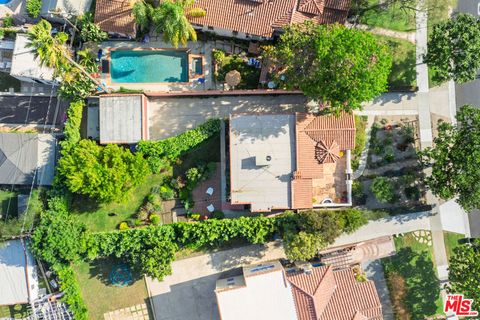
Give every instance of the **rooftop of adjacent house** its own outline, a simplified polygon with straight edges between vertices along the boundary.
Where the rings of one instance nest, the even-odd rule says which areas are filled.
[[[131,37],[135,37],[136,34],[135,21],[132,11],[132,0],[96,0],[96,5],[94,22],[98,24],[103,31],[107,32]]]
[[[281,265],[278,261],[273,261],[266,263],[252,266],[244,268],[244,272],[243,276],[217,280],[216,294],[221,320],[265,319],[286,320],[297,320],[295,306],[291,289],[285,278],[285,274]]]
[[[236,115],[231,117],[230,126],[230,146],[231,200],[232,204],[251,204],[251,211],[269,211],[273,209],[286,209],[291,207],[291,182],[292,174],[295,169],[295,115]]]
[[[68,103],[54,96],[54,97],[34,95],[17,95],[0,95],[0,124],[25,124],[48,125],[61,125],[65,119],[65,115]]]
[[[55,11],[59,13],[64,13],[73,15],[78,16],[83,14],[89,11],[93,0],[73,0],[75,1],[69,0],[42,0],[42,7],[41,11],[42,15],[50,14],[50,11]]]
[[[141,94],[136,94],[124,95],[103,95],[99,97],[99,119],[100,143],[114,143],[131,144],[136,143],[143,139],[147,138],[146,132],[148,131],[148,127],[145,122],[146,107],[144,103],[145,97]]]
[[[189,20],[193,23],[206,26],[212,26],[217,28],[241,32],[264,37],[271,37],[275,30],[292,23],[300,23],[306,20],[312,20],[318,23],[345,23],[352,0],[196,0],[194,6],[195,7],[206,9],[206,17],[189,17]]]
[[[26,34],[17,33],[16,37],[14,50],[13,52],[11,69],[10,74],[13,76],[33,78],[45,80],[53,80],[53,69],[41,65],[39,59],[35,57],[34,53],[34,49],[27,47],[30,42]]]
[[[55,160],[55,147],[56,143],[54,135],[48,134],[9,133],[0,133],[0,184],[17,185],[31,185],[34,178],[37,185],[50,185],[53,183]],[[35,173],[38,165],[38,170],[36,174]]]
[[[287,281],[291,284],[296,306],[298,320],[351,320],[358,319],[379,320],[383,319],[381,305],[375,285],[372,281],[358,282],[355,277],[351,269],[346,269],[334,271],[331,266],[323,266],[319,267],[311,267],[308,271],[298,270],[286,270]]]
[[[0,306],[5,305],[24,304],[34,300],[38,297],[38,281],[36,268],[33,256],[21,240],[11,240],[4,242],[0,242]]]

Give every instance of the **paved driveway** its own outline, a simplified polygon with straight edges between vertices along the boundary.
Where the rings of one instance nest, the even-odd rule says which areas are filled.
[[[306,99],[303,95],[287,95],[265,96],[257,95],[259,96],[231,96],[203,97],[183,98],[149,97],[148,102],[149,136],[151,140],[157,140],[166,138],[181,133],[202,123],[207,119],[216,117],[219,118],[228,118],[231,113],[288,113],[305,111]]]
[[[241,266],[260,262],[285,258],[283,249],[279,242],[273,242],[266,245],[253,245],[176,261],[172,265],[173,273],[161,282],[147,277],[147,286],[156,320],[219,320],[218,312],[214,290],[217,279],[239,274],[241,273]]]

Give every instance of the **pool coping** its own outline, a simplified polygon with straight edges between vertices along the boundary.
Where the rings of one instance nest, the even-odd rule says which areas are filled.
[[[200,78],[205,77],[206,63],[205,54],[196,54],[190,53],[191,49],[185,48],[156,48],[152,47],[148,48],[139,47],[135,48],[123,47],[119,47],[117,48],[106,48],[104,54],[100,62],[100,64],[102,60],[108,60],[109,66],[109,72],[107,73],[100,72],[100,77],[102,81],[104,81],[107,86],[129,86],[152,85],[168,85],[172,84],[181,85],[187,85],[191,84],[196,80]],[[187,70],[188,82],[119,82],[112,82],[111,75],[112,66],[111,65],[111,60],[110,53],[113,51],[171,51],[186,52],[188,61]],[[202,58],[202,74],[193,76],[194,72],[192,72],[192,63],[195,58]]]

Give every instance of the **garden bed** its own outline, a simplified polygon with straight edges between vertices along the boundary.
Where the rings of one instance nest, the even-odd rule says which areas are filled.
[[[248,65],[247,62],[250,59],[245,55],[240,55],[236,54],[226,55],[223,51],[219,50],[215,50],[213,54],[216,67],[216,71],[214,75],[217,82],[224,83],[226,74],[232,70],[236,70],[240,73],[241,79],[240,83],[234,88],[238,89],[257,89],[259,85],[260,71],[261,69],[251,65]]]
[[[393,116],[389,117],[376,117],[371,130],[370,145],[368,153],[367,167],[360,178],[354,181],[353,192],[354,204],[366,207],[368,209],[381,209],[394,210],[399,208],[414,212],[416,207],[425,211],[425,186],[423,182],[423,172],[416,152],[418,141],[418,121],[416,117],[408,117]]]
[[[431,242],[431,235],[429,231],[421,231],[423,232],[409,233],[401,237],[395,238],[396,255],[381,260],[384,268],[391,299],[397,319],[425,319],[432,316],[439,315],[443,315],[443,305],[440,293],[440,288],[439,281],[436,274],[433,259],[433,248]]]

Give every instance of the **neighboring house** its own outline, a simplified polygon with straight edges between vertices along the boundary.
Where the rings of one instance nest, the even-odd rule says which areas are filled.
[[[113,143],[124,144],[134,144],[142,140],[148,140],[148,129],[147,98],[142,94],[122,94],[118,95],[112,94],[103,95],[98,98],[98,106],[93,105],[88,107],[88,131],[87,135],[92,138],[98,139],[101,144]]]
[[[15,41],[9,40],[0,40],[0,71],[7,72],[5,73],[10,73],[10,71],[12,63],[12,58],[15,45]]]
[[[26,34],[17,33],[11,61],[10,75],[22,81],[29,82],[47,84],[51,84],[55,81],[53,75],[55,70],[41,65],[39,59],[35,57],[33,48],[28,47],[29,41]]]
[[[11,240],[4,242],[0,242],[0,306],[6,306],[18,304],[26,304],[31,303],[39,296],[38,278],[37,269],[34,258],[23,241],[24,240]]]
[[[381,304],[374,283],[368,280],[361,282],[357,281],[352,269],[334,270],[329,266],[314,266],[307,264],[300,268],[290,268],[285,270],[277,260],[252,266],[244,267],[242,275],[217,280],[215,291],[221,320],[259,319],[272,320],[383,320]]]
[[[0,133],[0,185],[52,185],[54,176],[56,141],[55,136],[50,134],[7,133]]]
[[[65,19],[61,16],[63,16],[69,19],[73,19],[73,16],[80,16],[89,11],[91,7],[93,0],[42,0],[41,16],[48,20],[63,23]]]
[[[96,5],[94,22],[98,24],[103,31],[107,32],[110,36],[121,37],[134,38],[136,34],[135,20],[132,11],[132,5],[134,2],[130,0],[96,0]]]
[[[271,39],[287,25],[294,23],[301,23],[307,20],[322,24],[326,24],[339,23],[343,24],[346,20],[350,6],[352,0],[196,0],[194,6],[195,7],[206,9],[206,17],[189,17],[190,22],[198,29],[206,31],[210,31],[222,36],[243,38],[244,39]]]
[[[294,115],[231,115],[230,122],[230,195],[232,205],[249,205],[252,212],[268,212],[272,210],[303,209],[326,207],[351,206],[351,176],[350,155],[355,145],[355,124],[353,115],[347,114],[324,116],[316,116],[309,114],[298,113]]]
[[[47,128],[60,128],[65,120],[66,109],[68,108],[68,103],[54,96],[32,95],[26,95],[16,94],[14,95],[4,94],[0,96],[0,127],[4,126],[12,128],[30,127],[34,126],[40,129]]]

